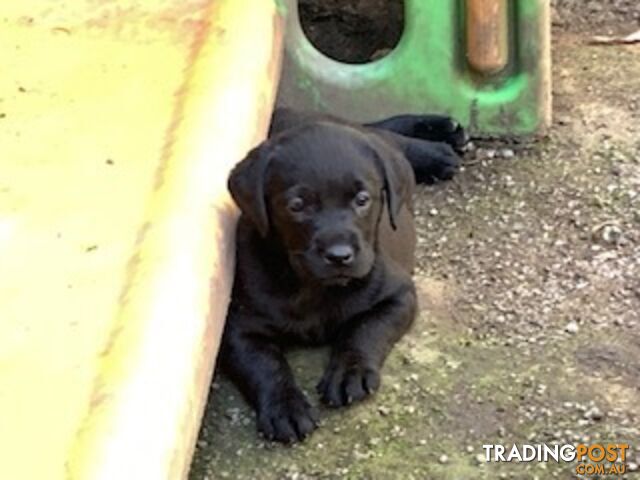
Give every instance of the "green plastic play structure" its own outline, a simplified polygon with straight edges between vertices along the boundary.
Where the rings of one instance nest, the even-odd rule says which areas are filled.
[[[284,66],[278,101],[280,105],[331,113],[357,121],[366,121],[400,113],[446,113],[456,118],[475,135],[485,136],[502,135],[522,136],[543,133],[550,122],[550,31],[549,0],[405,0],[405,23],[404,32],[397,46],[385,57],[367,64],[358,65],[341,63],[325,56],[312,45],[304,34],[299,17],[297,0],[286,0],[287,32]],[[498,42],[502,36],[502,44],[495,47],[504,57],[502,64],[490,66],[483,71],[469,57],[474,49],[483,52],[483,37]],[[491,26],[501,25],[499,21],[480,24],[474,33],[471,15],[472,7],[482,22],[492,15],[504,15],[503,32],[493,35]],[[498,13],[488,11],[490,7],[498,9]],[[478,32],[480,37],[470,37]]]

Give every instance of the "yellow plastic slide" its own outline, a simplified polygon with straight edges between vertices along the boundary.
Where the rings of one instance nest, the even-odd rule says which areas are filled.
[[[206,396],[228,298],[233,262],[233,230],[236,213],[226,191],[226,177],[231,166],[265,135],[279,73],[282,26],[274,2],[263,0],[21,0],[0,2],[0,480],[102,479],[107,480],[179,479],[186,475]]]

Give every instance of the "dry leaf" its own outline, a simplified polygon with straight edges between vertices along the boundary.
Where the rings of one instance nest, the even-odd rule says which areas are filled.
[[[629,44],[640,43],[640,30],[624,37],[597,36],[593,37],[589,43],[595,45],[610,45]]]

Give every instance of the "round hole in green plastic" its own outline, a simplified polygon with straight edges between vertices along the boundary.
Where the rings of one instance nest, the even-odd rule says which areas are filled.
[[[313,46],[328,57],[345,63],[356,64],[368,63],[388,55],[398,43],[404,29],[404,0],[298,0],[298,5],[302,29]]]

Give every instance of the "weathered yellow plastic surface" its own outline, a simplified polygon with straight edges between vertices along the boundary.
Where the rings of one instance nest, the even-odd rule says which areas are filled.
[[[71,0],[63,2],[24,0],[0,2],[0,480],[106,479],[110,480],[182,478],[188,468],[228,299],[233,259],[233,227],[236,214],[225,189],[227,171],[265,134],[272,106],[280,55],[280,22],[273,2],[258,0]]]

